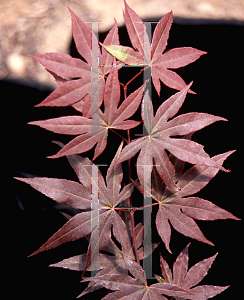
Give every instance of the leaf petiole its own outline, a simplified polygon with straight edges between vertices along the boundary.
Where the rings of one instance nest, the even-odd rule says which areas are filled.
[[[130,80],[124,85],[125,84],[119,83],[123,86],[124,94],[124,98],[127,98],[127,88],[129,84],[133,81],[144,71],[150,67],[151,66],[147,66],[147,67],[142,69]]]
[[[128,140],[121,135],[111,128],[109,128],[110,130],[121,138],[128,144]]]

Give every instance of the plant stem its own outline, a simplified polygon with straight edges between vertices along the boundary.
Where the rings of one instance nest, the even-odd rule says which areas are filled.
[[[134,210],[131,210],[130,213],[131,220],[132,230],[132,237],[134,248],[135,257],[138,264],[140,264],[139,259],[137,248],[136,238],[135,227],[134,214]]]
[[[130,215],[132,232],[132,240],[134,247],[134,252],[137,263],[140,264],[137,248],[136,238],[135,227],[134,213],[134,209],[132,209],[133,206],[132,201],[132,195],[131,197],[130,195],[129,204],[127,200],[125,200],[125,207],[131,207],[131,210],[129,211]],[[123,87],[124,93],[124,99],[128,98],[127,97],[127,88],[130,83],[142,73],[145,69],[142,69],[138,74],[134,76],[131,80],[124,85],[124,84],[119,82],[119,84]],[[127,129],[127,136],[128,136],[127,140],[117,132],[110,128],[110,130],[119,136],[124,140],[125,140],[127,144],[129,144],[131,140],[130,139],[130,131],[131,130]],[[131,181],[131,159],[129,159],[128,162],[128,166],[129,184]],[[125,223],[127,223],[127,218],[126,220],[127,214],[125,214]],[[105,76],[106,78],[108,77],[106,76]],[[128,203],[129,205],[126,204]]]
[[[137,248],[136,238],[135,227],[134,212],[138,209],[133,209],[132,196],[130,196],[129,203],[130,208],[131,206],[131,210],[129,211],[131,220],[132,235],[132,239],[134,247],[134,252],[137,263],[140,264],[139,259]],[[125,84],[121,83],[119,84],[123,87],[124,95],[124,99],[128,98],[127,97],[127,88],[129,84],[139,76],[142,72],[148,68],[149,68],[149,66],[147,67],[142,69],[130,80],[124,85]],[[130,137],[130,131],[128,128],[127,132],[127,136],[128,136],[127,140],[119,134],[110,128],[114,133],[118,135],[129,144],[131,140]],[[129,159],[128,162],[128,166],[129,184],[131,181],[131,159]],[[127,201],[125,201],[125,208],[127,206],[126,203]],[[126,217],[128,215],[125,215],[125,219]]]
[[[119,83],[123,86],[124,92],[124,98],[127,98],[127,88],[130,83],[134,80],[144,71],[150,67],[151,66],[147,66],[147,67],[140,70],[140,72],[139,72],[130,80],[124,85],[125,84]]]
[[[143,208],[144,209],[146,207],[154,206],[155,205],[159,205],[158,201],[157,203],[150,204],[140,207],[137,209],[135,209],[135,211]]]
[[[126,139],[121,135],[115,131],[111,128],[109,128],[109,129],[121,138],[128,144],[128,140]]]
[[[140,264],[139,259],[137,248],[136,238],[135,227],[134,214],[134,210],[132,209],[130,211],[131,224],[132,232],[132,239],[134,247],[134,252],[137,263]],[[128,168],[129,182],[131,182],[131,159],[129,159],[128,162]],[[127,132],[128,140],[128,145],[130,142],[130,131],[128,128]],[[129,204],[131,208],[133,207],[132,199],[132,195],[131,194],[129,201],[130,202]],[[125,89],[125,93],[126,95],[126,91]]]
[[[137,248],[136,238],[135,227],[134,215],[134,211],[135,210],[131,209],[129,213],[130,213],[131,224],[132,232],[132,240],[134,247],[134,252],[137,263],[140,264],[139,259]],[[129,184],[131,181],[131,159],[129,159],[128,162],[128,166]],[[124,99],[128,98],[127,97],[127,88],[128,84],[132,81],[130,81],[125,85],[123,85],[124,93]],[[131,130],[127,129],[127,144],[129,144],[131,140],[130,139],[130,131]],[[132,202],[132,196],[130,196],[129,203],[129,205],[131,208],[133,207]],[[128,201],[125,201],[125,203],[128,202]],[[137,76],[133,77],[136,78]],[[127,215],[126,213],[125,218]]]
[[[152,206],[156,205],[159,205],[159,203],[152,203],[154,204],[150,204],[143,206],[142,206],[138,208],[132,208],[132,205],[131,208],[120,208],[116,207],[115,210],[125,211],[130,213],[131,210],[135,212],[136,211],[141,209],[145,209],[143,208]],[[107,209],[106,207],[105,209]]]

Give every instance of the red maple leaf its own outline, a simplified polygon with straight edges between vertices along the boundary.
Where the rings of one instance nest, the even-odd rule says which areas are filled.
[[[188,270],[188,265],[189,257],[188,253],[190,242],[178,256],[173,266],[173,273],[166,262],[160,254],[160,263],[163,280],[160,276],[156,276],[159,282],[172,283],[187,290],[192,294],[187,295],[187,297],[176,297],[173,299],[178,299],[206,300],[213,297],[227,289],[230,286],[223,286],[202,285],[196,286],[207,274],[207,273],[215,259],[217,254],[213,256],[203,260],[197,263]]]
[[[129,144],[125,146],[119,158],[118,163],[125,161],[134,156],[139,150],[140,152],[137,161],[137,173],[141,184],[149,181],[153,166],[153,159],[154,159],[157,171],[162,179],[169,188],[175,190],[179,190],[175,184],[174,179],[175,170],[167,155],[166,149],[179,159],[193,164],[204,165],[219,168],[224,171],[228,171],[209,157],[209,155],[203,150],[203,146],[197,143],[187,139],[172,138],[172,136],[181,136],[201,129],[217,121],[227,121],[224,118],[204,113],[189,113],[181,115],[168,121],[171,118],[178,112],[184,101],[191,84],[189,84],[181,91],[175,94],[161,104],[154,117],[152,102],[147,89],[142,104],[141,116],[148,134],[134,140]]]
[[[104,78],[110,71],[114,62],[114,58],[106,50],[101,53],[96,35],[71,9],[69,9],[72,19],[72,29],[73,35],[78,52],[87,61],[85,62],[80,59],[74,58],[67,54],[63,53],[49,53],[31,56],[44,66],[49,71],[62,78],[71,78],[75,80],[63,80],[62,84],[46,98],[46,99],[36,106],[67,106],[76,103],[85,116],[89,116],[93,114],[91,111],[91,91],[94,98],[99,98],[99,107],[102,103],[103,99],[105,82]],[[104,41],[105,45],[113,44],[117,45],[119,44],[117,23],[115,19],[115,24],[108,34]],[[114,64],[114,67],[121,68],[123,64],[117,65]]]
[[[169,245],[171,237],[171,229],[169,221],[174,228],[174,229],[184,235],[208,244],[213,245],[203,234],[196,223],[193,219],[200,220],[209,220],[228,219],[241,220],[232,214],[208,201],[197,197],[188,197],[198,192],[207,185],[212,178],[218,173],[219,169],[213,167],[201,166],[194,166],[189,169],[182,175],[181,175],[184,163],[171,156],[171,159],[177,167],[177,186],[181,189],[178,191],[172,191],[164,185],[154,166],[152,173],[151,195],[154,200],[158,202],[159,206],[155,221],[157,230],[168,251],[171,252]],[[221,165],[227,157],[235,151],[229,151],[229,152],[214,156],[211,159]],[[144,188],[137,183],[139,182],[133,182],[141,193],[144,193]]]
[[[87,271],[92,271],[102,269],[109,269],[109,272],[114,272],[127,273],[127,269],[123,259],[124,255],[130,259],[135,261],[135,257],[133,248],[132,237],[127,234],[130,233],[126,231],[122,234],[129,236],[127,238],[126,236],[127,244],[125,242],[121,250],[119,248],[112,239],[110,241],[106,247],[102,250],[113,255],[109,255],[102,253],[99,254],[99,266],[96,270],[90,265],[87,269]],[[138,255],[140,260],[144,259],[152,253],[160,243],[149,244],[142,247],[144,230],[143,223],[139,222],[135,228],[135,233],[138,251]],[[74,256],[63,260],[50,266],[54,267],[67,268],[65,269],[75,270],[79,271],[84,270],[86,261],[87,254],[86,253]],[[127,226],[128,228],[129,223],[128,221]]]
[[[121,251],[112,239],[110,241],[108,245],[103,249],[106,253],[110,253],[110,255],[102,253],[99,253],[99,263],[97,269],[91,264],[87,269],[87,271],[94,271],[101,270],[96,275],[96,277],[104,275],[115,274],[128,274],[128,272],[124,259],[126,257],[131,260],[135,261],[135,257],[133,247],[131,228],[129,231],[128,226],[130,227],[130,222],[127,223],[128,236],[126,239],[128,243],[125,249],[123,245]],[[74,256],[63,260],[57,263],[49,265],[52,267],[56,267],[79,271],[83,271],[86,265],[87,258],[87,254],[86,253]],[[154,251],[159,244],[158,243],[142,246],[143,240],[143,235],[144,227],[142,222],[139,222],[135,228],[136,242],[138,250],[138,255],[140,260],[144,259]],[[79,297],[92,292],[96,290],[101,288],[102,286],[94,282],[90,282],[86,289],[77,297]],[[124,231],[123,234],[127,236],[127,231]]]
[[[99,237],[96,241],[93,253],[96,253],[96,249],[100,251],[108,244],[111,238],[111,228],[113,224],[113,233],[115,237],[126,250],[128,243],[126,237],[122,232],[126,231],[126,225],[115,209],[117,205],[130,197],[134,187],[132,183],[125,186],[120,190],[123,177],[122,168],[120,164],[114,167],[122,148],[122,142],[107,172],[106,183],[102,175],[97,166],[88,159],[77,155],[67,157],[72,167],[78,176],[80,183],[69,180],[52,178],[14,178],[30,185],[35,189],[59,203],[65,204],[77,209],[85,210],[90,209],[77,214],[73,217],[38,249],[29,256],[32,256],[44,251],[51,249],[68,242],[82,238],[90,234],[92,229],[91,222],[99,224]],[[91,251],[90,244],[87,255],[87,268],[93,258]],[[93,198],[95,189],[99,190],[99,202]],[[93,214],[95,206],[99,212],[99,215]],[[98,231],[98,226],[95,226],[94,231]],[[91,185],[91,178],[93,179]]]
[[[146,67],[147,66],[151,67],[152,80],[159,96],[160,94],[160,80],[166,85],[172,88],[179,90],[183,89],[186,85],[183,79],[178,74],[168,69],[176,69],[187,65],[197,60],[202,55],[208,53],[189,47],[184,47],[172,49],[164,53],[166,48],[170,30],[173,20],[172,12],[170,12],[163,17],[158,23],[155,29],[152,40],[152,44],[150,47],[150,42],[146,30],[145,24],[140,18],[128,5],[124,0],[125,6],[124,17],[125,23],[131,43],[134,49],[116,44],[118,45],[109,45],[101,44],[105,49],[119,60],[129,65]],[[188,92],[193,93],[190,89]]]
[[[187,295],[191,295],[191,293],[173,283],[165,283],[167,282],[156,283],[148,286],[145,272],[139,264],[133,261],[126,257],[124,257],[124,261],[127,268],[134,278],[128,275],[124,274],[105,274],[101,276],[97,276],[83,280],[83,282],[88,281],[94,282],[108,289],[115,290],[119,290],[109,294],[101,299],[106,300],[132,299],[141,300],[167,300],[167,298],[161,295],[173,296],[178,297],[176,296],[182,297]]]
[[[118,108],[118,106],[120,99],[120,91],[117,68],[112,68],[110,73],[106,81],[104,92],[104,113],[98,108],[97,118],[89,118],[82,116],[72,116],[62,117],[40,121],[35,121],[29,122],[29,124],[36,125],[56,133],[72,135],[78,135],[55,155],[49,157],[52,158],[57,158],[63,156],[86,152],[96,145],[93,160],[103,152],[107,144],[108,132],[109,129],[115,129],[126,130],[137,126],[140,122],[132,120],[126,120],[134,114],[139,107],[142,97],[144,86],[142,86],[128,96]]]

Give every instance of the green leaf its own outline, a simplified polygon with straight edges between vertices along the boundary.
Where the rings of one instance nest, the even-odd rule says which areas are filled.
[[[122,62],[123,62],[129,65],[139,65],[144,66],[145,64],[142,54],[136,51],[129,47],[117,45],[105,45],[101,43],[100,43],[108,52]]]

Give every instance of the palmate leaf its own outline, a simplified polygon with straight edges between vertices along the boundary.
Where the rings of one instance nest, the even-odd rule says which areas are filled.
[[[147,90],[142,103],[142,119],[148,134],[144,136],[134,140],[129,144],[125,146],[119,158],[118,163],[125,161],[134,156],[140,151],[137,161],[137,172],[141,185],[146,184],[150,178],[154,159],[157,171],[164,182],[171,190],[179,190],[174,181],[174,176],[175,172],[174,167],[170,161],[166,152],[167,150],[179,159],[194,164],[215,167],[227,172],[224,168],[215,161],[211,159],[207,153],[203,150],[203,146],[197,143],[187,139],[172,138],[172,136],[182,136],[199,130],[217,121],[227,121],[224,118],[204,113],[190,113],[181,115],[168,121],[171,118],[178,112],[184,101],[191,84],[189,84],[181,91],[175,94],[165,101],[158,109],[155,116],[153,116],[153,106]]]
[[[104,94],[104,113],[99,108],[97,118],[89,118],[82,116],[72,116],[62,117],[40,121],[33,121],[28,123],[32,125],[36,125],[59,134],[79,135],[62,148],[56,155],[50,156],[50,158],[57,158],[63,156],[86,152],[91,149],[96,145],[93,160],[103,152],[107,144],[108,130],[111,129],[127,130],[136,126],[141,123],[133,120],[126,120],[134,114],[140,105],[144,89],[144,85],[140,87],[126,98],[118,108],[118,106],[120,99],[120,90],[118,76],[118,71],[116,68],[112,68],[106,82]]]
[[[100,276],[96,276],[92,278],[88,278],[82,281],[88,281],[95,282],[100,285],[108,289],[115,290],[115,291],[102,298],[104,300],[113,300],[126,299],[130,300],[134,299],[141,300],[164,300],[168,299],[161,295],[171,296],[175,297],[180,296],[180,297],[191,294],[184,289],[178,286],[173,283],[156,283],[149,286],[147,284],[146,276],[145,272],[140,265],[133,261],[127,258],[124,259],[127,268],[134,278],[128,275],[124,274],[112,274]]]
[[[121,273],[128,274],[128,271],[124,260],[127,258],[135,261],[134,251],[132,242],[129,238],[127,239],[129,242],[126,250],[123,246],[121,251],[111,238],[109,243],[103,250],[114,255],[110,255],[99,253],[99,268],[94,268],[91,264],[87,269],[87,271],[91,271],[102,270],[96,274],[96,277],[102,275],[117,274]],[[84,270],[86,263],[87,258],[87,254],[86,253],[74,256],[63,260],[57,263],[49,265],[52,267],[57,267],[64,268],[72,270],[80,271]],[[151,250],[149,250],[150,247],[145,247],[143,252],[143,247],[141,247],[143,240],[143,230],[144,230],[142,222],[139,222],[135,228],[137,245],[138,247],[138,255],[140,260],[145,258],[152,253],[150,252],[155,250],[159,243],[152,244],[151,246]],[[92,292],[102,287],[102,286],[94,282],[90,282],[86,289],[77,297],[79,297]]]
[[[55,91],[52,92],[46,99],[36,106],[67,106],[75,103],[80,109],[82,106],[83,115],[90,117],[94,112],[91,112],[91,90],[93,96],[96,95],[99,99],[99,106],[102,104],[104,92],[105,81],[105,77],[110,71],[112,67],[119,69],[124,65],[122,64],[116,64],[112,55],[110,55],[106,50],[101,53],[95,33],[69,8],[72,20],[72,30],[74,39],[77,49],[80,54],[86,61],[86,62],[63,53],[49,53],[31,56],[41,64],[49,71],[62,78],[69,78],[74,80],[67,80],[62,82]],[[117,23],[115,19],[115,24],[108,34],[104,41],[105,45],[113,44],[117,45],[119,44]],[[99,59],[99,66],[98,63],[98,57]]]
[[[133,251],[133,246],[130,241],[129,236],[127,241],[129,241],[126,251],[123,246],[121,251],[111,238],[110,243],[102,250],[114,255],[109,255],[102,253],[99,254],[99,268],[95,270],[91,264],[86,270],[90,271],[102,269],[109,269],[109,272],[115,272],[116,270],[122,273],[128,273],[123,259],[123,255],[128,256],[132,260],[136,260]],[[84,270],[86,261],[87,254],[86,253],[78,255],[65,259],[60,262],[51,265],[49,265],[53,267],[57,267],[66,268],[72,270],[80,271]],[[143,233],[143,227],[142,223],[138,223],[135,229],[136,231],[137,243],[139,238],[142,242],[137,244],[142,245]],[[142,250],[139,257],[142,259]]]
[[[121,183],[123,175],[121,165],[114,167],[122,148],[122,142],[110,166],[107,176],[107,187],[102,175],[98,170],[98,167],[91,162],[88,158],[83,158],[77,155],[68,157],[70,163],[77,175],[81,183],[79,183],[68,180],[52,178],[14,178],[28,184],[35,189],[59,203],[63,203],[82,210],[90,208],[92,210],[79,213],[73,217],[61,228],[38,249],[29,256],[32,256],[44,251],[51,249],[68,242],[77,240],[90,234],[92,229],[91,224],[93,222],[97,224],[99,219],[99,237],[94,246],[94,254],[96,248],[100,251],[108,244],[111,238],[111,227],[113,223],[113,233],[120,243],[126,248],[128,244],[126,237],[122,231],[126,231],[125,224],[114,208],[120,203],[129,198],[132,192],[134,187],[132,183],[128,184],[121,190]],[[99,190],[99,203],[93,199],[94,193],[91,188]],[[87,256],[87,267],[89,266],[92,256],[89,245]],[[96,205],[99,211],[99,215],[93,214],[94,206]],[[97,178],[93,174],[98,174]]]
[[[173,265],[173,271],[172,273],[167,263],[160,254],[160,262],[161,270],[164,282],[168,283],[172,283],[187,290],[193,294],[191,296],[190,294],[185,297],[176,297],[173,299],[178,299],[206,300],[215,296],[221,293],[230,286],[220,286],[204,285],[196,286],[207,274],[209,270],[217,255],[217,254],[209,258],[203,260],[197,263],[188,270],[188,265],[189,257],[188,253],[190,242],[178,256],[176,260]]]
[[[156,224],[157,230],[168,251],[171,252],[170,247],[171,231],[170,222],[174,229],[186,236],[208,244],[213,245],[203,234],[196,223],[193,219],[202,220],[209,220],[228,219],[241,220],[232,214],[208,201],[197,197],[188,197],[198,192],[207,185],[212,178],[220,171],[217,168],[204,166],[193,166],[184,173],[178,181],[177,186],[181,189],[178,191],[173,191],[167,188],[163,183],[155,167],[153,168],[152,175],[152,184],[151,182],[152,191],[151,195],[154,200],[158,202],[159,208],[156,217]],[[222,164],[227,157],[235,151],[229,151],[229,152],[214,156],[212,160],[221,164]],[[142,186],[135,182],[136,186],[142,194],[144,190]]]
[[[189,47],[176,48],[163,53],[166,48],[170,30],[173,20],[172,12],[170,12],[163,17],[158,23],[155,29],[152,40],[152,46],[150,46],[150,42],[147,34],[145,25],[138,15],[131,9],[124,0],[125,5],[124,18],[129,37],[134,48],[127,47],[119,45],[109,45],[101,44],[105,49],[119,60],[127,64],[137,66],[148,66],[151,68],[152,80],[159,96],[161,87],[160,84],[160,80],[166,85],[177,90],[183,89],[186,85],[183,79],[178,74],[168,69],[176,69],[187,65],[197,60],[202,55],[208,53]],[[188,92],[195,93],[189,89]]]

